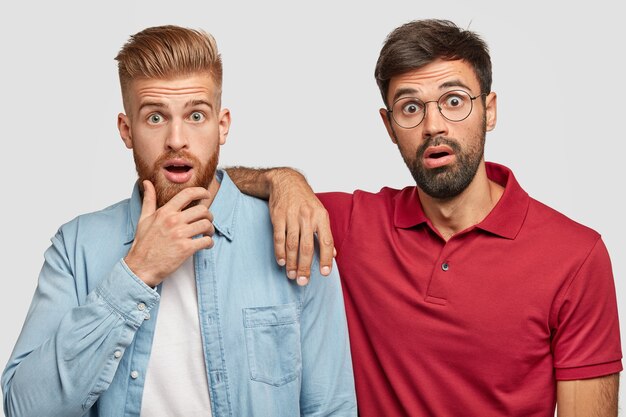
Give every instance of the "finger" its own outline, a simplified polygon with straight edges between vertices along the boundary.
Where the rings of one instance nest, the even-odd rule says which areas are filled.
[[[314,252],[314,237],[312,228],[310,222],[307,220],[303,220],[300,227],[300,238],[298,260],[297,283],[300,285],[306,285],[310,277],[311,265]]]
[[[205,219],[212,221],[213,217],[209,211],[206,206],[201,204],[187,208],[181,212],[180,217],[181,221],[188,224],[198,220]]]
[[[189,224],[183,226],[180,230],[180,238],[190,238],[198,235],[211,236],[214,231],[214,227],[212,223],[207,219],[202,219]]]
[[[320,250],[320,273],[325,276],[329,275],[332,269],[333,257],[335,252],[334,243],[327,215],[318,225],[317,232]]]
[[[299,226],[292,226],[288,225],[288,228],[286,236],[286,242],[285,246],[286,252],[286,269],[288,278],[293,279],[297,278],[297,261],[299,245]],[[293,225],[297,225],[297,223],[290,223]]]
[[[207,236],[203,236],[192,240],[192,247],[193,253],[203,249],[209,249],[213,247],[214,245],[214,241],[211,237]]]
[[[207,199],[210,195],[209,191],[205,188],[201,187],[190,187],[182,190],[178,193],[169,201],[165,204],[162,208],[168,211],[181,211],[185,208],[192,202],[198,200]]]
[[[156,210],[156,193],[153,184],[148,180],[144,180],[142,184],[144,192],[143,193],[143,197],[142,208],[139,221],[153,214]]]
[[[286,240],[285,229],[285,222],[280,220],[273,220],[274,236],[274,252],[277,263],[281,266],[285,266],[286,264],[285,244]]]

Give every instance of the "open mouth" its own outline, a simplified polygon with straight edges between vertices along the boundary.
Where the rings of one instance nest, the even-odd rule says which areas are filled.
[[[447,152],[435,152],[437,153],[433,153],[428,156],[429,158],[438,159],[444,157],[448,155],[451,155]]]
[[[424,163],[427,168],[437,168],[442,167],[451,163],[454,159],[454,152],[449,146],[443,145],[429,147],[423,154]]]
[[[189,162],[182,159],[170,159],[163,164],[163,167],[165,178],[171,182],[180,184],[185,183],[191,179],[193,175],[193,165]]]
[[[445,145],[440,145],[438,146],[433,146],[428,148],[424,153],[424,158],[440,159],[447,156],[453,155],[454,153],[451,148]]]
[[[191,166],[184,164],[169,164],[171,165],[167,165],[164,167],[168,172],[176,174],[180,174],[185,173],[191,170],[192,168]]]

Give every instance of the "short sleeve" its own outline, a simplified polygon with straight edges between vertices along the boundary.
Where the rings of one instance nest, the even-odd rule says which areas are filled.
[[[597,241],[561,298],[557,300],[556,323],[552,340],[552,348],[557,380],[570,380],[594,378],[622,371],[619,322],[617,308],[615,289],[610,259],[604,243],[599,237]]]
[[[335,247],[339,250],[348,232],[351,218],[353,203],[353,195],[349,193],[335,192],[330,192],[326,193],[318,193],[317,196],[325,207],[329,214],[331,226]]]

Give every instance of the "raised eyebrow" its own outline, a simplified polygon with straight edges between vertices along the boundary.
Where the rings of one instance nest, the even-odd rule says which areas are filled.
[[[414,96],[419,91],[415,89],[408,87],[404,87],[399,89],[395,92],[393,97],[392,102],[394,102],[403,96],[410,95]]]
[[[443,90],[451,88],[459,88],[459,87],[467,90],[471,92],[472,90],[471,88],[459,80],[453,80],[442,83],[439,87],[440,90]]]
[[[197,100],[192,100],[188,101],[185,105],[186,108],[191,107],[201,106],[203,105],[209,107],[209,109],[212,109],[213,108],[212,104],[208,101],[200,99],[195,99]]]
[[[167,108],[167,105],[163,103],[154,101],[147,101],[142,103],[141,103],[138,111],[141,112],[144,108],[149,107],[163,108]]]

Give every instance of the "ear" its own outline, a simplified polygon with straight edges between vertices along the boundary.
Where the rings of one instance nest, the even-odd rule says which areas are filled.
[[[395,133],[391,124],[391,116],[389,112],[384,108],[379,108],[379,113],[384,124],[388,134],[394,144],[397,144],[397,141]]]
[[[119,113],[117,119],[117,124],[120,135],[123,141],[128,149],[133,149],[132,138],[132,133],[130,125],[130,120],[128,116],[122,113]]]
[[[492,131],[496,127],[497,115],[497,96],[495,92],[491,92],[486,98],[485,104],[486,118],[486,131]]]
[[[219,114],[218,118],[219,140],[219,144],[223,146],[226,142],[227,136],[228,135],[231,121],[231,117],[229,109],[222,109]]]

